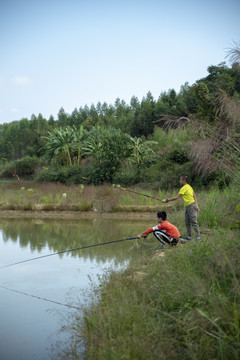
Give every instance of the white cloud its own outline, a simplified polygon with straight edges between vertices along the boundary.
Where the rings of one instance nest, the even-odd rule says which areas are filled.
[[[11,79],[11,83],[12,82],[18,85],[28,85],[31,81],[31,79],[29,77],[21,75],[18,75],[14,77]]]

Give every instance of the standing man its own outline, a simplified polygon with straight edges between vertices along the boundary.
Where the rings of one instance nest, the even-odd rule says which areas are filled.
[[[162,200],[163,203],[166,203],[170,201],[174,201],[181,197],[183,198],[185,207],[185,223],[187,231],[187,235],[186,240],[190,240],[192,239],[191,234],[191,226],[193,227],[196,235],[196,240],[200,240],[200,232],[197,220],[197,217],[199,209],[197,201],[197,198],[195,193],[191,186],[188,183],[188,176],[184,175],[180,177],[180,185],[183,185],[182,186],[179,192],[175,197],[167,199]]]

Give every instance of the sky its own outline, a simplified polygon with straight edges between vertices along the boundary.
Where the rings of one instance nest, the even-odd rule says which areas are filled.
[[[9,122],[41,113],[46,119],[52,114],[56,119],[58,111],[62,107],[69,113],[82,106],[106,102],[113,103],[118,97],[129,103],[133,95],[141,99],[150,91],[156,100],[161,92],[173,87],[177,92],[186,81],[192,84],[197,80],[207,75],[207,67],[225,61],[227,49],[240,40],[240,0],[163,0],[110,0],[0,0],[0,123]]]

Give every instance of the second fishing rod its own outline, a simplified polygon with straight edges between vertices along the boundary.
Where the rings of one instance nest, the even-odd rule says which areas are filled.
[[[138,195],[150,198],[158,201],[162,201],[162,200],[158,198],[147,194],[141,193],[131,189],[127,188],[125,188],[119,185],[117,185],[113,186],[114,189],[130,192]],[[103,182],[93,179],[92,179],[85,177],[81,177],[82,179],[87,180],[93,183],[104,184]]]

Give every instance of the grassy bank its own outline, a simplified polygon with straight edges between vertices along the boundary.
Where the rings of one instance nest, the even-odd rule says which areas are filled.
[[[98,207],[100,211],[106,212],[135,211],[157,211],[159,205],[159,201],[130,193],[108,185],[97,186],[80,184],[81,185],[65,185],[58,183],[41,183],[18,181],[2,181],[0,184],[0,209],[5,210],[23,210],[27,211],[31,210],[38,211],[49,210],[66,211],[91,211]],[[155,191],[134,189],[149,195],[159,197],[165,196],[161,192]]]
[[[240,255],[239,240],[237,231],[215,231],[214,236],[207,238],[201,242],[184,245],[172,250],[166,250],[163,256],[159,256],[160,251],[156,254],[151,253],[135,262],[123,273],[113,273],[104,279],[102,285],[97,291],[101,299],[99,303],[94,300],[90,309],[85,310],[83,318],[77,320],[73,329],[77,337],[81,334],[85,339],[87,359],[239,359],[240,353],[240,335],[239,330],[240,314],[239,303],[240,289],[239,285],[240,267]]]
[[[202,241],[180,245],[173,249],[156,250],[156,246],[148,249],[145,255],[131,261],[126,271],[107,273],[100,286],[93,291],[91,305],[82,312],[75,314],[70,330],[73,336],[71,347],[73,350],[68,358],[79,359],[76,349],[84,342],[85,352],[81,358],[92,359],[131,359],[135,360],[156,359],[240,359],[240,311],[239,307],[240,293],[239,279],[240,273],[239,197],[237,188],[231,187],[221,192],[215,189],[198,194],[201,208],[199,219],[201,229],[207,228],[211,231],[202,234]],[[180,203],[175,203],[169,212],[169,219],[179,227],[182,233],[184,230],[184,213]],[[137,234],[144,229],[136,229]]]
[[[112,213],[115,212],[156,212],[162,207],[172,214],[171,221],[179,225],[184,223],[183,201],[179,200],[168,204],[163,204],[156,200],[129,192],[107,185],[96,186],[92,185],[67,185],[51,183],[42,183],[15,181],[0,182],[0,210],[41,211],[76,211],[80,212],[93,211],[97,206],[99,200],[102,205],[100,211]],[[207,190],[197,191],[200,206],[199,221],[206,227],[226,226],[236,223],[239,216],[236,210],[236,206],[240,203],[240,198],[237,184],[220,191],[217,187]],[[130,187],[136,191],[161,199],[173,196],[178,192],[178,188],[174,189],[170,191],[154,190],[150,188]]]

